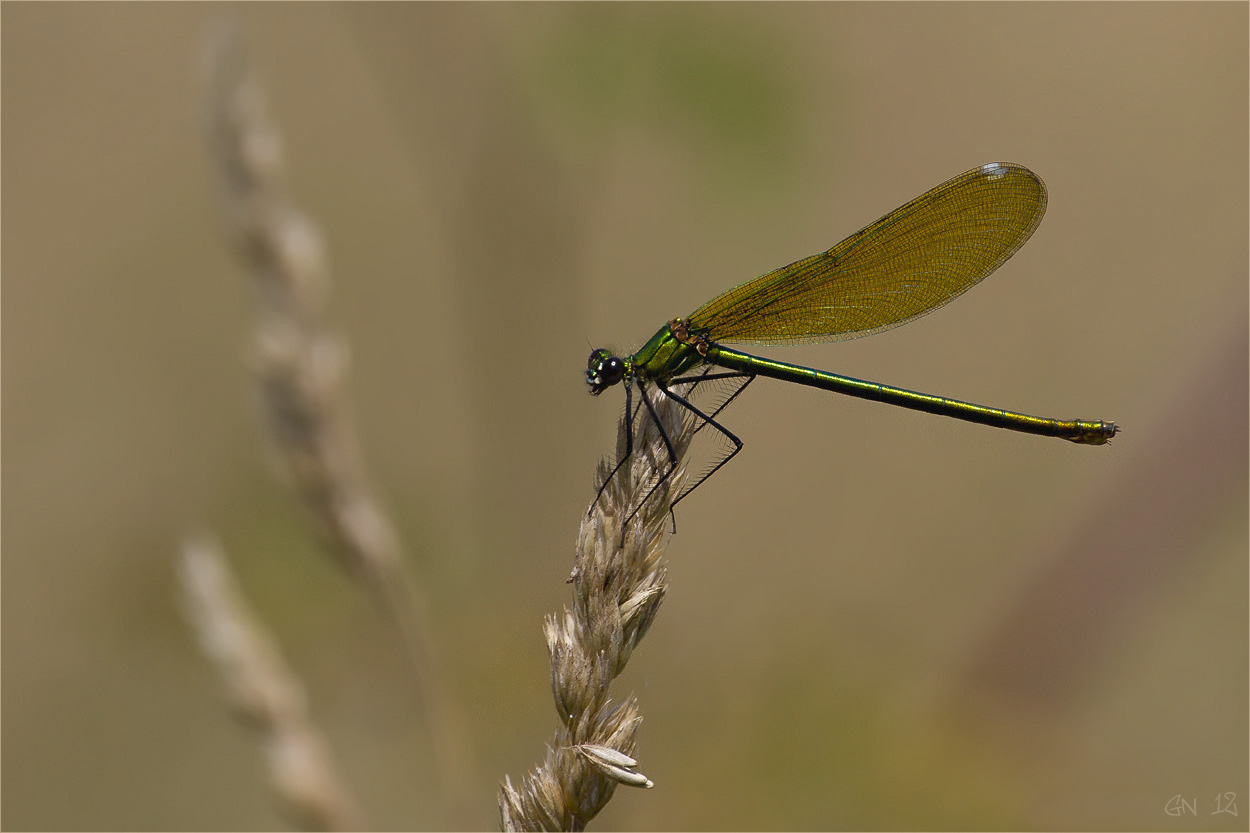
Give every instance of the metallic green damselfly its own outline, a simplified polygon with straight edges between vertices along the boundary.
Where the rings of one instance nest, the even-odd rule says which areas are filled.
[[[674,500],[670,509],[740,452],[743,442],[715,419],[719,412],[759,375],[1000,428],[1058,438],[1089,445],[1104,445],[1120,430],[1114,422],[1044,418],[912,391],[755,356],[723,346],[728,342],[767,344],[847,340],[901,326],[946,304],[994,272],[1026,242],[1038,226],[1048,204],[1044,182],[1028,168],[1012,163],[989,163],[951,179],[884,216],[829,249],[742,284],[709,301],[687,317],[670,320],[635,354],[621,357],[601,347],[591,351],[586,376],[592,395],[623,382],[626,390],[627,450],[600,488],[595,501],[633,451],[633,413],[630,394],[635,387],[667,446],[671,463],[643,502],[674,472],[677,456],[655,413],[648,385],[686,409],[705,427],[710,425],[732,444],[732,449]],[[733,380],[738,387],[729,398],[707,414],[671,388],[675,384]]]

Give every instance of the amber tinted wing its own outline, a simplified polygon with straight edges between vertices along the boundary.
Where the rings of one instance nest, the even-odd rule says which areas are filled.
[[[1041,221],[1048,199],[1042,180],[1026,167],[1010,163],[990,163],[957,176],[895,210],[829,249],[737,286],[701,306],[689,318],[693,326],[707,329],[713,341],[767,343],[846,340],[899,326],[944,305],[992,273],[1026,242]]]

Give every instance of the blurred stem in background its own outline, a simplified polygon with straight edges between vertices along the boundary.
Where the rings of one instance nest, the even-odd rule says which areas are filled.
[[[320,830],[359,830],[369,825],[339,773],[339,768],[324,738],[310,718],[303,686],[284,660],[272,636],[264,630],[244,600],[218,542],[208,537],[195,537],[184,542],[179,569],[184,611],[192,624],[205,655],[214,663],[226,686],[230,705],[260,739],[274,792],[300,826]]]
[[[283,185],[283,156],[279,134],[268,115],[263,93],[251,74],[238,34],[225,26],[211,34],[206,57],[209,141],[222,182],[231,232],[253,280],[258,318],[251,358],[270,431],[291,485],[303,500],[324,541],[349,573],[367,588],[377,608],[401,637],[409,660],[407,666],[421,699],[445,798],[445,824],[464,827],[473,817],[465,790],[472,781],[473,755],[459,708],[443,687],[425,600],[410,575],[393,524],[368,483],[343,386],[347,353],[343,342],[326,329],[323,304],[330,277],[321,237],[312,223],[292,205]]]
[[[985,715],[987,699],[995,711],[1043,713],[1055,721],[1072,700],[1091,689],[1096,671],[1113,658],[1116,635],[1147,623],[1154,597],[1194,565],[1195,544],[1245,483],[1248,415],[1244,384],[1248,374],[1246,345],[1250,327],[1244,317],[1226,332],[1187,387],[1175,395],[1168,411],[1139,440],[1147,451],[1134,460],[1127,487],[1100,494],[1098,508],[1073,529],[1043,569],[998,620],[984,630],[987,635],[969,656],[950,698],[953,711],[966,718],[959,704],[972,703],[975,715]],[[1185,486],[1165,499],[1157,484],[1171,482]]]

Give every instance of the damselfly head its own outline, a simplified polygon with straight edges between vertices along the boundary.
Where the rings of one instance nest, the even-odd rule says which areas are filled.
[[[587,380],[592,395],[597,395],[607,388],[619,383],[624,377],[626,366],[622,359],[603,348],[597,348],[592,351],[588,360],[588,368],[586,372]]]

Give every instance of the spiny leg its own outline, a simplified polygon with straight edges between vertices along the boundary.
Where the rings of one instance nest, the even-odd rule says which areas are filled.
[[[627,381],[625,385],[625,394],[626,444],[626,450],[599,488],[593,501],[588,509],[587,518],[591,514],[608,485],[620,469],[633,453],[633,426],[636,416],[631,405],[632,383]]]
[[[727,463],[742,450],[744,444],[738,437],[714,419],[755,377],[753,374],[735,372],[723,374],[708,374],[716,378],[731,378],[748,377],[746,383],[708,416],[703,413],[684,398],[661,385],[656,384],[667,396],[702,419],[702,423],[696,428],[696,432],[706,425],[710,425],[733,443],[734,448],[692,485],[686,488],[673,502],[670,506],[675,532],[675,506]],[[685,381],[684,378],[672,381]],[[708,375],[700,378],[707,379]]]
[[[652,403],[646,393],[644,383],[639,381],[639,395],[663,441],[669,456],[669,467],[658,479],[643,499],[633,510],[622,525],[622,545],[628,524],[651,498],[659,487],[669,478],[676,469],[678,464],[678,459],[671,441]],[[666,394],[672,397],[665,388],[657,382],[657,387]],[[686,408],[690,407],[687,402]]]
[[[692,433],[696,434],[737,398],[756,377],[756,374],[743,371],[719,371],[714,373],[710,372],[695,376],[678,377],[670,380],[669,384],[693,383],[687,395],[693,393],[697,384],[704,381],[746,378],[745,382],[718,406],[695,429]]]
[[[692,437],[707,424],[712,425],[733,443],[735,448],[691,486],[687,488],[670,504],[669,509],[673,534],[677,533],[674,506],[741,450],[743,443],[734,435],[713,419],[738,396],[754,378],[755,374],[739,371],[719,371],[672,379],[669,383],[687,383],[692,385],[688,395],[699,382],[726,379],[747,379],[744,383],[709,415],[694,406],[687,398],[675,393],[665,384],[656,382],[657,388],[667,397],[693,414],[699,423],[692,433]],[[640,392],[669,450],[671,463],[668,469],[656,482],[636,509],[631,513],[630,518],[645,504],[672,474],[677,466],[677,458],[668,437],[641,385]]]

